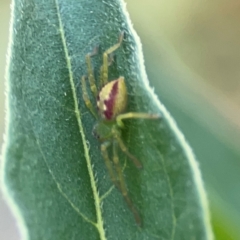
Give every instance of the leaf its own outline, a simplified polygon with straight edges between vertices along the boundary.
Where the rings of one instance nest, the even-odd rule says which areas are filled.
[[[118,1],[47,1],[23,1],[17,0],[13,7],[10,54],[7,77],[8,91],[8,120],[7,139],[4,150],[4,187],[10,203],[20,223],[23,234],[31,239],[202,239],[212,239],[206,198],[198,166],[189,147],[170,116],[149,87],[145,73],[139,41],[132,27],[123,3]],[[132,215],[121,194],[111,182],[101,155],[99,143],[91,133],[96,122],[84,104],[81,87],[79,80],[87,71],[84,56],[100,43],[102,51],[92,60],[97,74],[102,63],[101,53],[106,49],[116,43],[119,33],[123,29],[125,33],[125,40],[121,48],[116,53],[116,59],[110,69],[110,80],[122,75],[126,78],[129,94],[128,111],[162,113],[162,120],[126,120],[123,138],[131,153],[140,159],[144,166],[143,170],[139,170],[120,152],[120,157],[130,196],[141,214],[143,221],[143,227],[137,226]]]

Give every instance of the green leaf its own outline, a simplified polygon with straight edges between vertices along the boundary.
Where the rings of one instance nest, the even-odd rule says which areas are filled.
[[[198,166],[189,147],[168,113],[149,87],[145,73],[139,40],[133,29],[122,1],[105,1],[101,0],[83,1],[24,1],[16,0],[13,7],[11,40],[7,77],[8,91],[8,99],[7,138],[4,149],[4,184],[5,192],[22,228],[22,233],[32,239],[190,239],[213,239],[212,235],[206,198]],[[125,31],[125,40],[121,48],[116,53],[116,59],[109,71],[110,79],[123,75],[127,82],[129,97],[128,111],[162,113],[162,120],[126,120],[122,138],[132,154],[141,160],[144,170],[137,170],[124,154],[119,153],[128,189],[133,202],[142,216],[143,226],[139,227],[135,222],[132,214],[120,192],[112,185],[101,155],[100,144],[91,133],[96,121],[83,103],[81,86],[78,81],[86,72],[85,55],[100,43],[102,51],[93,61],[97,74],[102,63],[101,53],[106,49],[116,43],[121,30]]]

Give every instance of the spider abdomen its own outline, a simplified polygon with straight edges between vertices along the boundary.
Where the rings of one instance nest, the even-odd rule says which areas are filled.
[[[126,107],[127,101],[127,91],[125,82],[124,77],[119,77],[119,78],[106,84],[101,90],[98,95],[97,102],[98,110],[101,117],[102,118],[106,120],[112,120],[116,118],[119,114],[123,113]]]

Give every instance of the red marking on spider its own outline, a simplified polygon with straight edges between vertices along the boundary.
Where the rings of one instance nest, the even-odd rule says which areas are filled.
[[[115,83],[114,83],[112,88],[108,99],[103,101],[105,102],[104,103],[106,107],[106,111],[105,109],[104,114],[106,118],[106,119],[111,120],[113,116],[113,110],[115,103],[116,97],[118,93],[118,80],[116,80]]]

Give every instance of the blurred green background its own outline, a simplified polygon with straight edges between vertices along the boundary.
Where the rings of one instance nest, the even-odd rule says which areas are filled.
[[[199,162],[209,199],[213,225],[216,238],[221,240],[240,239],[240,230],[238,226],[240,222],[240,151],[239,147],[240,137],[240,15],[240,2],[236,0],[215,0],[209,1],[193,0],[174,0],[170,1],[150,0],[145,1],[133,0],[127,0],[127,7],[135,28],[142,40],[146,66],[150,82],[161,100],[166,106],[175,119],[194,151]],[[0,86],[0,144],[2,144],[4,128],[4,83],[5,59],[8,40],[8,32],[10,13],[10,2],[6,0],[1,0],[0,5]],[[19,234],[14,220],[0,194],[0,232],[3,239],[10,240],[19,239]]]

